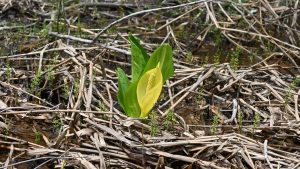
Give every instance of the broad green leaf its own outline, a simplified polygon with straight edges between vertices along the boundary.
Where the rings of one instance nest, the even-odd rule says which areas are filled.
[[[130,83],[127,89],[124,100],[125,111],[128,116],[131,117],[139,117],[140,115],[140,107],[138,103],[137,96],[137,81],[133,83]]]
[[[152,108],[157,101],[160,95],[163,85],[163,79],[161,71],[158,64],[158,66],[153,69],[150,70],[143,74],[140,79],[137,86],[137,97],[138,101],[141,111],[140,117],[145,117],[149,114],[148,113]]]
[[[140,45],[140,41],[136,38],[130,34],[129,35],[129,40],[132,45],[133,43],[135,47],[136,46],[140,51],[140,52],[144,58],[145,61],[147,62],[149,58],[149,56],[144,48]]]
[[[147,63],[145,68],[143,72],[144,73],[150,70],[151,69],[155,68],[158,64],[162,71],[163,81],[163,83],[174,74],[173,59],[172,49],[170,45],[166,44],[163,44],[153,52],[148,62]]]
[[[137,81],[140,77],[147,62],[149,58],[148,54],[147,54],[145,49],[141,46],[139,40],[134,37],[131,35],[129,35],[129,40],[131,44],[131,53],[132,71],[132,82],[133,82]]]
[[[125,73],[121,68],[117,68],[117,69],[116,73],[117,71],[118,81],[118,91],[117,96],[119,104],[120,104],[124,111],[126,111],[125,108],[124,104],[125,96],[126,91],[129,83],[129,81]]]

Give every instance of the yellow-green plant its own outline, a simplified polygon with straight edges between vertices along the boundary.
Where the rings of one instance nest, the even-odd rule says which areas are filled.
[[[164,44],[160,46],[149,56],[146,51],[141,45],[138,39],[137,39],[130,34],[129,39],[131,46],[131,52],[132,78],[130,82],[125,73],[122,69],[118,68],[117,70],[118,80],[118,93],[117,95],[119,103],[125,112],[129,117],[138,117],[142,118],[146,117],[157,101],[160,95],[163,85],[167,79],[169,79],[174,73],[173,61],[172,56],[172,49],[170,45]]]

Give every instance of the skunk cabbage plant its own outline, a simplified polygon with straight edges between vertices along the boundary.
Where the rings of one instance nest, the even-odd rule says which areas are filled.
[[[118,101],[120,105],[126,114],[130,117],[138,117],[142,118],[146,117],[153,107],[157,101],[159,97],[163,87],[163,85],[174,73],[173,61],[172,56],[172,49],[170,45],[164,44],[160,46],[149,56],[146,51],[141,45],[138,39],[129,34],[129,39],[131,46],[131,64],[132,66],[131,71],[132,77],[130,81],[123,70],[119,68],[117,69],[118,83],[118,91],[117,95]]]

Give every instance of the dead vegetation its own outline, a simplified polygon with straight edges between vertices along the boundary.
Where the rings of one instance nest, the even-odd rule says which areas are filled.
[[[75,1],[1,0],[0,5],[0,129],[0,168],[143,168],[272,168],[300,168],[299,105],[300,84],[299,67],[300,59],[299,0],[280,0],[268,1],[264,0],[212,1],[207,0],[193,1],[162,1],[139,2]],[[130,46],[127,40],[129,31],[140,38],[144,47],[150,52],[160,43],[170,43],[174,49],[175,74],[163,88],[163,92],[153,111],[147,119],[133,119],[125,116],[116,99],[117,84],[116,67],[122,67],[125,71],[130,71]]]

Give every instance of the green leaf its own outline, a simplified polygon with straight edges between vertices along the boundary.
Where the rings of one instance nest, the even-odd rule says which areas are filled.
[[[145,49],[140,45],[140,41],[130,34],[129,36],[129,40],[131,44],[131,53],[132,71],[132,82],[133,82],[137,81],[140,77],[146,64],[147,63],[149,58],[148,54],[147,54]]]
[[[129,86],[129,81],[125,73],[121,68],[117,68],[117,71],[116,71],[118,78],[118,91],[117,95],[118,101],[121,106],[125,112],[126,112],[124,104],[124,100],[126,99],[125,95],[127,90],[128,84]]]
[[[139,117],[140,115],[140,109],[137,98],[137,81],[133,83],[130,83],[126,92],[124,100],[125,111],[128,116],[131,117]]]
[[[157,67],[148,71],[142,75],[138,83],[137,88],[137,98],[140,108],[141,112],[140,117],[146,117],[151,109],[152,109],[154,105],[157,101],[160,95],[163,85],[163,79],[162,75],[161,70],[158,65]]]
[[[173,59],[172,49],[170,45],[166,44],[163,44],[153,52],[148,62],[147,63],[145,68],[143,72],[144,73],[154,68],[159,64],[160,69],[161,67],[163,79],[163,83],[174,74]]]

